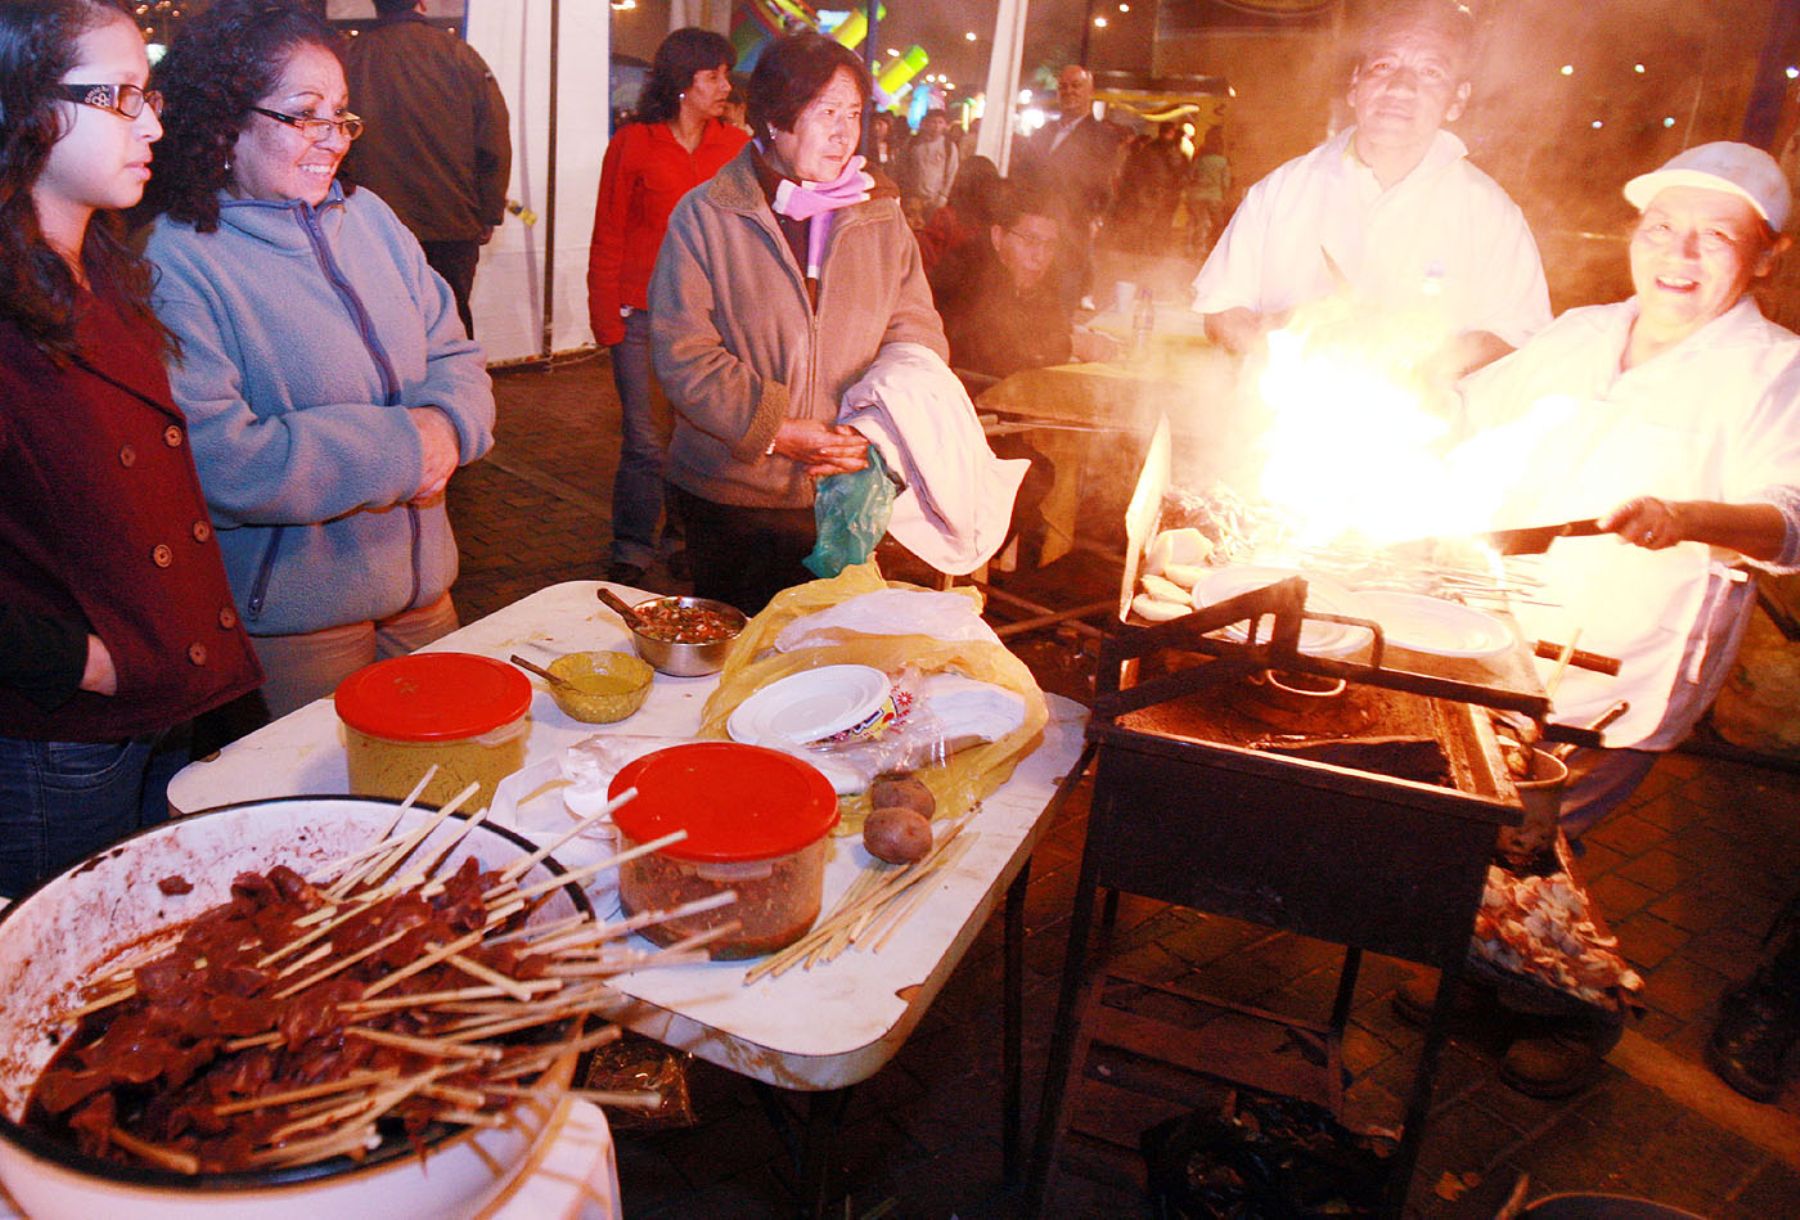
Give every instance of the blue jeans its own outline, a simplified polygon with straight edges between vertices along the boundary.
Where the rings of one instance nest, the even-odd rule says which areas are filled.
[[[652,363],[650,313],[640,308],[625,318],[625,338],[611,349],[613,376],[622,405],[620,461],[613,489],[611,562],[648,568],[658,556],[658,524],[665,510],[664,471],[671,424],[669,407],[655,379]],[[662,532],[663,549],[671,553],[680,549],[681,530],[672,512]]]
[[[0,896],[14,899],[50,875],[140,829],[155,825],[167,819],[167,788],[175,773],[189,760],[186,747],[164,748],[155,736],[145,736],[122,742],[90,743],[45,742],[0,738]]]

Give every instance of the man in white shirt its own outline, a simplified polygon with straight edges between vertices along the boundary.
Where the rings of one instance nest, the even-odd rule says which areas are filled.
[[[1635,295],[1623,302],[1568,311],[1519,351],[1460,386],[1467,423],[1478,432],[1456,455],[1472,478],[1499,468],[1515,473],[1498,525],[1523,527],[1596,517],[1608,536],[1556,539],[1537,571],[1543,593],[1514,610],[1526,637],[1570,641],[1622,661],[1614,678],[1570,668],[1555,693],[1552,720],[1587,725],[1620,699],[1630,708],[1605,731],[1606,748],[1575,750],[1562,806],[1563,827],[1572,840],[1628,797],[1662,753],[1679,744],[1718,694],[1742,639],[1756,597],[1746,567],[1781,573],[1800,571],[1800,337],[1764,319],[1749,291],[1789,242],[1780,232],[1791,211],[1790,187],[1773,157],[1743,143],[1699,145],[1625,184],[1625,197],[1642,210],[1628,247]],[[1505,1083],[1537,1097],[1564,1096],[1590,1083],[1618,1035],[1618,1020],[1589,1018],[1511,1044],[1500,1069]],[[1800,1023],[1734,1021],[1714,1046],[1712,1061],[1737,1088],[1774,1093],[1778,1066]],[[1430,1011],[1432,984],[1415,978],[1395,997],[1402,1014]]]
[[[1446,0],[1409,0],[1379,13],[1363,33],[1348,98],[1357,123],[1253,185],[1195,282],[1194,310],[1205,315],[1207,336],[1232,351],[1248,351],[1268,329],[1281,326],[1296,307],[1340,291],[1381,310],[1413,312],[1444,329],[1447,339],[1432,364],[1447,379],[1482,366],[1517,346],[1551,319],[1547,289],[1536,244],[1520,210],[1492,179],[1468,162],[1466,145],[1442,126],[1460,116],[1470,96],[1474,26],[1467,10]]]

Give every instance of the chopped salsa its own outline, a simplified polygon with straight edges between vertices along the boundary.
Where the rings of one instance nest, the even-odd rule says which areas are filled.
[[[744,625],[741,617],[712,608],[682,605],[673,598],[635,607],[635,612],[641,625],[640,634],[657,640],[681,643],[711,643],[730,639],[739,634]]]

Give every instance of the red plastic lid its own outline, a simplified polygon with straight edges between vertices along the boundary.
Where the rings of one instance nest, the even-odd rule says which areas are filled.
[[[766,748],[722,741],[688,743],[647,754],[621,768],[610,785],[609,796],[636,786],[639,796],[616,811],[613,818],[622,833],[640,844],[686,828],[690,837],[662,851],[672,858],[719,862],[752,861],[791,854],[822,838],[838,821],[837,797],[831,784],[817,769],[799,758]]]
[[[422,652],[377,662],[353,673],[338,686],[334,698],[337,713],[345,724],[368,735],[399,741],[439,741],[478,737],[520,719],[528,712],[532,696],[532,685],[522,672],[508,664],[483,656],[453,652]]]

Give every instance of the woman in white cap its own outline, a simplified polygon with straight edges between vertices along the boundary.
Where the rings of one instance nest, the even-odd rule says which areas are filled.
[[[1631,794],[1659,756],[1682,740],[1717,695],[1740,643],[1755,598],[1745,565],[1773,572],[1800,571],[1800,336],[1765,320],[1748,290],[1787,245],[1790,188],[1772,157],[1748,145],[1720,141],[1693,148],[1626,184],[1625,196],[1641,210],[1629,244],[1634,297],[1621,303],[1570,310],[1515,353],[1460,385],[1468,424],[1481,431],[1462,449],[1472,472],[1513,472],[1499,526],[1528,526],[1596,518],[1609,536],[1557,539],[1542,563],[1546,606],[1523,605],[1514,610],[1529,638],[1570,642],[1579,628],[1582,648],[1621,659],[1616,678],[1570,668],[1555,692],[1552,720],[1588,724],[1621,699],[1631,706],[1605,733],[1606,748],[1575,751],[1563,825],[1573,839]],[[1560,1096],[1584,1086],[1617,1036],[1617,1025],[1514,1042],[1501,1072],[1510,1085],[1538,1096]]]

